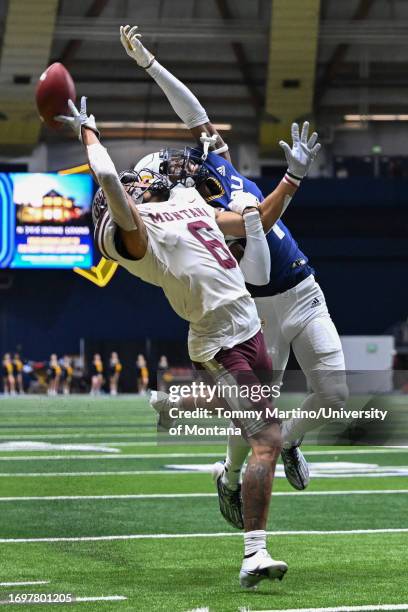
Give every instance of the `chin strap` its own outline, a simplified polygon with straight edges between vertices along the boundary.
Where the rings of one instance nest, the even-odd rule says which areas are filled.
[[[204,161],[206,160],[209,152],[209,149],[214,147],[216,143],[218,136],[215,134],[211,136],[207,136],[206,132],[202,132],[200,139],[201,144],[202,142],[203,148],[203,153],[201,158],[203,162]]]

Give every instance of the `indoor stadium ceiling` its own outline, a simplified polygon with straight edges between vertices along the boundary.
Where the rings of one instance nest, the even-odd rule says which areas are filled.
[[[230,139],[259,141],[260,125],[280,123],[279,105],[288,108],[285,95],[292,96],[293,113],[302,118],[314,114],[316,123],[323,132],[341,124],[346,114],[388,113],[408,113],[408,104],[401,93],[408,85],[406,66],[408,61],[408,3],[404,0],[301,0],[167,0],[61,0],[56,5],[56,17],[48,20],[49,31],[40,35],[51,40],[49,57],[44,66],[54,61],[62,61],[71,72],[77,84],[78,95],[88,95],[90,108],[99,121],[111,122],[168,123],[177,120],[162,93],[146,74],[125,54],[119,41],[119,24],[139,24],[144,42],[165,66],[194,90],[215,123],[232,123]],[[32,97],[35,62],[20,62],[15,68],[8,103],[21,98],[21,92]],[[51,0],[3,0],[0,4],[2,59],[6,53],[8,5],[40,6]],[[42,12],[25,20],[23,36],[11,38],[20,50],[30,34],[34,37],[41,19]],[[170,137],[172,131],[133,128],[121,128],[121,136]],[[278,67],[272,50],[274,37],[280,41],[281,56]],[[0,84],[6,84],[11,72],[2,73],[0,62]],[[301,7],[293,16],[286,9],[289,5]],[[306,12],[311,5],[316,6],[316,18]],[[42,138],[53,140],[53,136],[43,131]],[[30,49],[26,48],[26,58],[30,59]],[[31,88],[24,77],[31,77]],[[291,91],[276,91],[281,87]],[[24,106],[23,116],[28,116]]]

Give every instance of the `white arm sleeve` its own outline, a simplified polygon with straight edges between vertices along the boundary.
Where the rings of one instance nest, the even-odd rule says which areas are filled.
[[[105,195],[111,219],[122,229],[126,231],[136,230],[137,227],[128,202],[126,193],[121,183],[114,165],[106,149],[99,143],[87,146],[88,157],[90,165]]]
[[[186,126],[190,129],[208,123],[209,119],[206,112],[194,94],[180,81],[168,71],[156,60],[154,60],[152,66],[145,70],[156,82],[163,91],[168,99],[173,109]]]
[[[258,286],[267,284],[270,279],[270,273],[271,265],[270,254],[265,234],[262,225],[261,218],[258,212],[254,211],[243,216],[246,232],[246,245],[243,257],[240,261],[240,267],[246,282]]]

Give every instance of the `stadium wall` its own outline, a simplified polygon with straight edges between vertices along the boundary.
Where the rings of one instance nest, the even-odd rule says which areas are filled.
[[[70,271],[12,271],[12,288],[0,292],[1,353],[20,347],[24,356],[36,359],[46,359],[53,352],[62,353],[78,353],[79,339],[84,338],[89,341],[108,340],[132,340],[139,345],[146,338],[153,340],[182,340],[186,338],[187,326],[171,310],[160,289],[145,284],[120,270],[107,288],[101,289]],[[357,261],[346,256],[313,256],[312,261],[317,271],[317,278],[325,293],[331,313],[341,334],[383,334],[394,322],[407,318],[408,304],[406,278],[407,260],[389,260],[376,257]],[[301,241],[302,246],[306,246],[308,241]]]
[[[316,268],[317,278],[325,292],[331,313],[341,334],[381,334],[397,321],[406,319],[408,308],[408,285],[406,281],[408,254],[406,238],[408,226],[408,207],[406,201],[407,181],[367,181],[322,179],[306,182],[285,216],[285,220]],[[83,338],[89,342],[112,340],[120,342],[130,341],[143,348],[147,337],[153,342],[185,342],[187,325],[172,312],[160,289],[147,285],[119,270],[109,285],[101,289],[69,270],[58,271],[18,270],[2,272],[10,276],[11,286],[0,290],[0,353],[20,349],[26,358],[45,359],[52,353],[78,353],[79,339]],[[262,181],[264,193],[273,188],[273,182]]]

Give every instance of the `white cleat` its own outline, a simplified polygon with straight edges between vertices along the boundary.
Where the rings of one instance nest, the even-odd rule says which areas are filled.
[[[150,406],[154,409],[158,416],[157,426],[158,430],[163,432],[168,432],[170,428],[174,426],[175,420],[169,416],[169,410],[174,407],[174,403],[169,399],[169,395],[162,391],[148,390],[147,393]]]
[[[287,564],[283,561],[279,561],[272,559],[270,555],[266,549],[261,549],[252,556],[247,558],[244,558],[240,572],[240,586],[248,589],[255,588],[258,583],[264,579],[273,580],[277,579],[282,580],[288,568]]]

